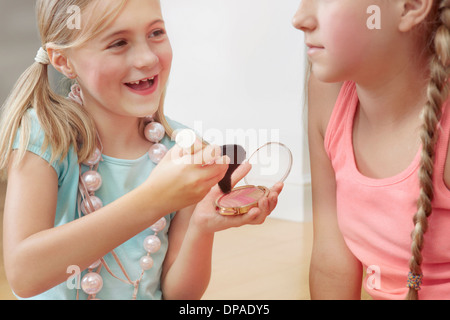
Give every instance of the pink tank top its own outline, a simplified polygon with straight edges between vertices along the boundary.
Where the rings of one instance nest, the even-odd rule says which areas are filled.
[[[355,83],[346,81],[341,90],[328,125],[324,143],[336,175],[337,197],[337,213],[339,226],[346,243],[356,258],[360,260],[366,272],[363,284],[367,292],[375,299],[404,299],[408,290],[406,286],[409,269],[408,263],[411,256],[411,233],[413,229],[412,217],[415,213],[419,190],[418,173],[420,152],[418,152],[414,160],[403,172],[385,179],[375,179],[364,176],[358,170],[354,156],[352,136],[354,118],[359,101]],[[418,299],[450,299],[450,191],[446,186],[444,180],[444,169],[450,133],[450,117],[447,111],[446,103],[440,125],[440,136],[436,149],[435,172],[433,181],[435,193],[433,204],[433,212],[429,219],[429,227],[424,239],[425,243],[422,253],[424,258],[422,266],[424,277]]]

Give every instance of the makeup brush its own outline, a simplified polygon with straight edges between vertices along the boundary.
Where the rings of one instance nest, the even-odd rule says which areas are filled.
[[[219,182],[219,186],[222,192],[226,194],[230,193],[232,189],[231,182],[231,176],[233,173],[246,158],[246,152],[244,148],[239,145],[234,144],[232,145],[226,145],[222,146],[222,156],[226,155],[230,158],[230,162],[229,167],[223,179]],[[174,130],[173,138],[179,146],[186,150],[189,150],[192,154],[195,152],[194,147],[194,143],[198,138],[194,131],[187,129],[183,129],[179,130]],[[203,149],[208,143],[202,140]]]
[[[222,192],[226,194],[230,193],[232,189],[231,182],[231,177],[234,171],[243,163],[246,158],[246,151],[242,146],[233,144],[235,145],[226,145],[222,146],[222,155],[226,155],[230,158],[230,162],[229,167],[223,179],[218,184]]]

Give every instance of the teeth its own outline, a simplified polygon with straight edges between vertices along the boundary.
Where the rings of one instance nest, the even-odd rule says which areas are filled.
[[[130,84],[134,84],[137,85],[141,82],[149,81],[150,80],[154,80],[155,77],[151,77],[153,78],[149,78],[147,79],[134,82],[130,82]]]

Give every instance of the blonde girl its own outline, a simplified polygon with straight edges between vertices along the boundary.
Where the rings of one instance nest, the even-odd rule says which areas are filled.
[[[213,238],[216,231],[249,223],[262,223],[275,206],[280,186],[273,189],[269,197],[261,202],[261,207],[244,216],[226,218],[215,213],[213,201],[220,193],[217,183],[226,174],[228,159],[217,152],[217,147],[209,146],[194,154],[186,153],[170,139],[173,129],[184,128],[178,123],[164,117],[163,110],[164,94],[171,67],[172,53],[158,0],[37,0],[37,15],[42,44],[34,63],[22,75],[2,109],[0,129],[0,169],[7,174],[8,182],[4,216],[4,257],[7,277],[15,294],[21,298],[55,299],[199,299],[207,287],[210,275]],[[51,90],[48,79],[49,64],[77,84],[68,98],[59,96]],[[149,141],[143,130],[148,115],[164,125],[166,135],[155,141]],[[170,149],[157,166],[147,154],[158,143]],[[233,176],[234,185],[248,172],[250,165],[242,165]],[[92,170],[101,175],[101,179],[85,180],[85,172],[99,178]],[[78,28],[74,18],[80,22]]]
[[[450,130],[450,116],[448,108],[448,70],[450,54],[450,0],[303,0],[294,18],[294,26],[304,32],[311,69],[309,84],[309,132],[314,212],[314,242],[311,265],[310,288],[312,298],[360,299],[361,295],[361,284],[374,299],[450,299],[450,239],[448,233],[450,226],[450,171],[448,149]],[[364,271],[367,276],[362,283]]]

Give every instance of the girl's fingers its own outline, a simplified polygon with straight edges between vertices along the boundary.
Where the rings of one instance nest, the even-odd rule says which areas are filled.
[[[284,187],[284,183],[280,182],[276,183],[271,189],[271,191],[276,192],[278,194],[280,194]]]
[[[233,187],[249,173],[252,167],[250,163],[246,162],[244,162],[234,171],[231,177],[231,183],[232,187]]]
[[[260,207],[256,208],[252,208],[247,214],[247,219],[246,224],[254,225],[258,225],[264,223],[267,217],[270,212],[265,211],[264,208]]]
[[[220,147],[216,145],[208,145],[204,148],[199,150],[195,153],[193,155],[194,164],[198,165],[202,165],[202,166],[214,164],[216,160],[217,160],[222,156]]]
[[[278,193],[276,192],[271,192],[269,195],[269,210],[272,211],[274,210],[277,204],[278,200]]]

